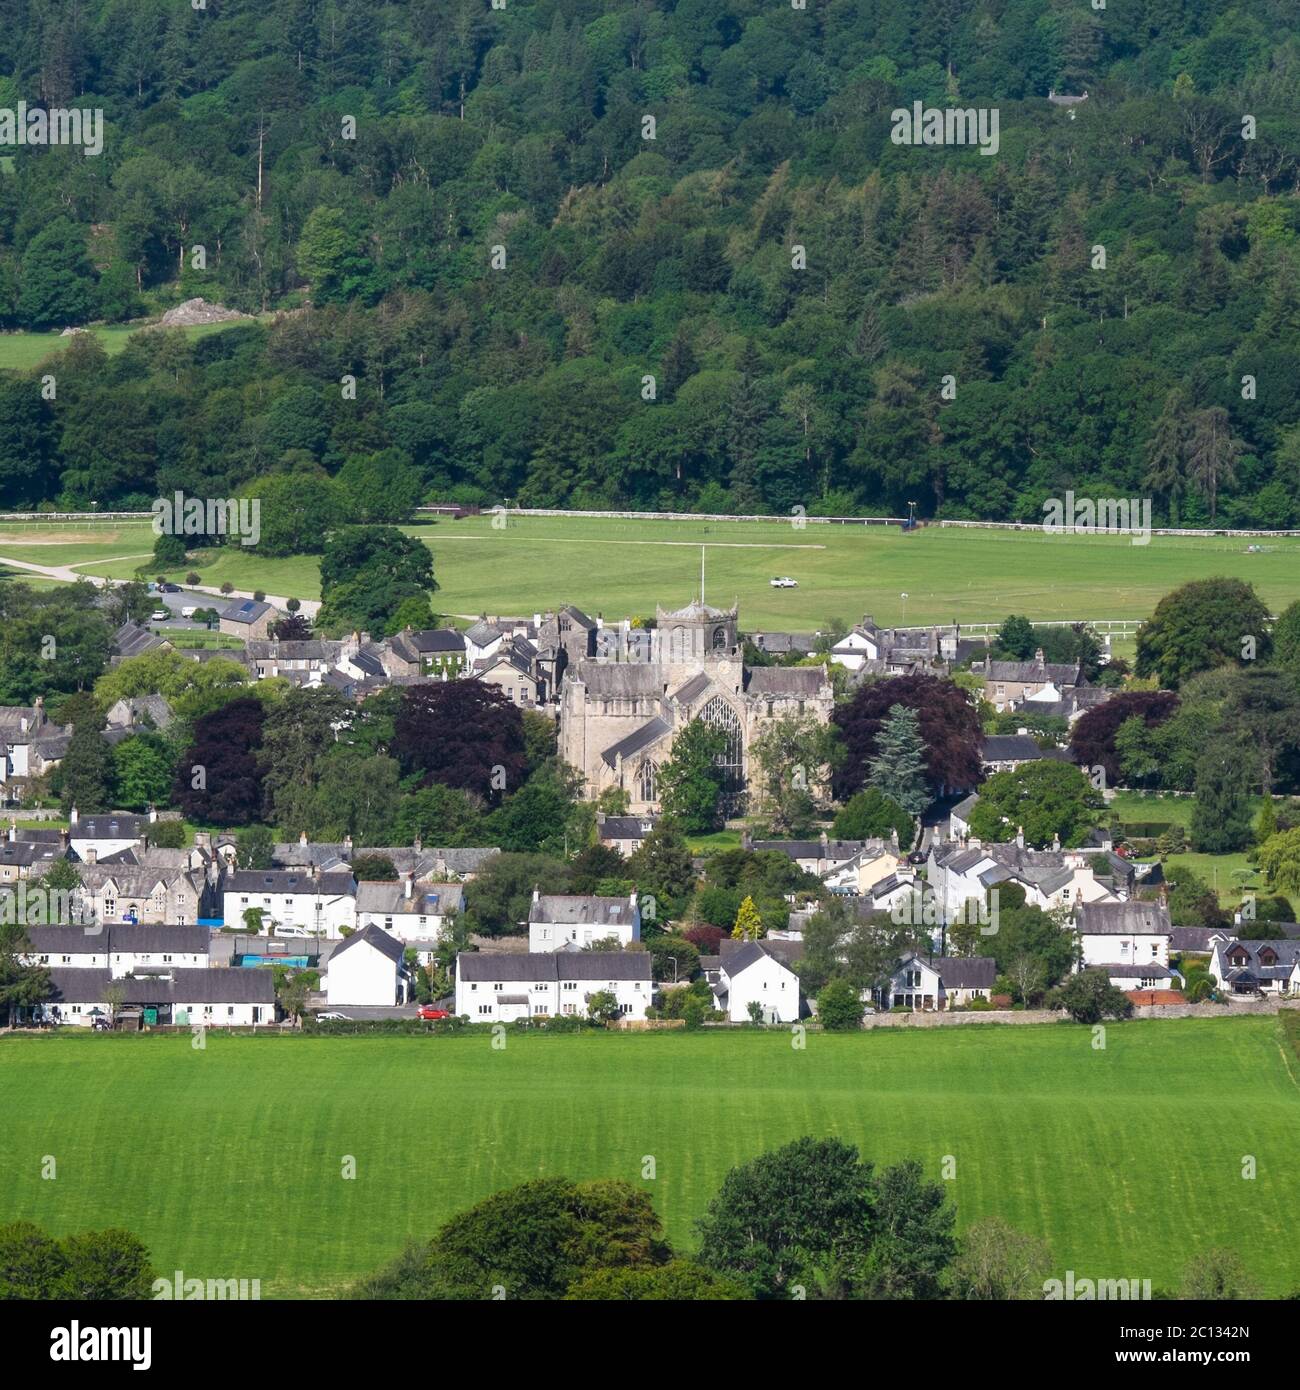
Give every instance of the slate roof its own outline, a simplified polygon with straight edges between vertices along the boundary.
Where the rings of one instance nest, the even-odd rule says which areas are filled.
[[[382,881],[368,880],[357,883],[357,911],[388,915],[444,915],[463,909],[464,887],[459,884],[416,885],[411,897],[405,896],[405,884],[400,881]]]
[[[64,852],[60,840],[41,842],[18,840],[0,840],[0,865],[10,865],[16,867],[30,867],[35,863],[46,864],[63,857]]]
[[[78,820],[69,826],[69,835],[72,840],[129,839],[141,839],[147,833],[151,823],[147,815],[128,813],[108,813],[102,814],[79,816]]]
[[[1172,931],[1168,907],[1162,903],[1130,902],[1082,904],[1077,910],[1075,918],[1076,929],[1080,935],[1169,935]]]
[[[982,760],[986,763],[1015,761],[1020,762],[1040,760],[1045,756],[1033,737],[1018,735],[988,735],[983,738],[981,753]]]
[[[349,950],[363,942],[369,945],[395,963],[401,964],[404,954],[404,944],[376,925],[368,925],[349,935],[340,945],[335,948],[330,957],[331,966]]]
[[[628,925],[636,920],[638,909],[631,904],[628,897],[585,895],[541,895],[537,900],[530,902],[528,922],[569,925],[574,924],[610,926]]]
[[[255,894],[301,894],[348,895],[354,891],[354,882],[350,871],[323,872],[317,877],[300,870],[238,870],[227,876],[225,891]]]
[[[614,816],[606,815],[603,821],[598,826],[598,833],[601,840],[641,840],[652,831],[658,819],[653,816]]]
[[[464,653],[466,645],[464,634],[457,630],[448,628],[415,631],[401,634],[406,644],[421,654],[434,654],[444,652]]]
[[[1102,970],[1111,978],[1134,979],[1143,979],[1147,978],[1164,979],[1173,978],[1173,972],[1167,967],[1154,960],[1143,963],[1103,963],[1089,968]]]
[[[671,698],[679,704],[688,705],[698,698],[713,683],[711,678],[706,672],[700,672],[687,679],[682,685],[672,692]]]
[[[274,975],[268,969],[179,969],[170,972],[171,979],[162,976],[122,977],[114,981],[108,969],[56,968],[49,969],[52,987],[49,1003],[103,1004],[105,991],[111,982],[122,989],[124,1003],[150,1005],[163,1003],[196,1004],[274,1004]]]
[[[598,698],[630,698],[642,696],[661,696],[664,692],[665,684],[662,667],[650,663],[634,662],[601,662],[584,658],[570,668],[567,678],[583,683],[591,696]]]
[[[169,645],[165,640],[152,632],[146,627],[129,620],[116,630],[113,639],[113,651],[119,658],[126,658]]]
[[[968,989],[992,989],[997,975],[996,959],[987,957],[958,957],[928,956],[913,952],[903,957],[899,968],[912,960],[917,960],[930,967],[938,974],[945,990]]]
[[[803,956],[804,944],[801,939],[781,938],[763,938],[757,942],[736,941],[730,938],[722,938],[719,943],[719,961],[729,974],[737,973],[732,968],[732,958],[747,946],[758,946],[766,954],[778,960],[789,968]],[[753,960],[751,955],[749,963]]]
[[[983,663],[972,668],[978,674],[982,675],[986,681],[1032,684],[1050,682],[1057,686],[1077,686],[1081,681],[1081,667],[1077,664],[1051,663],[1032,661],[1007,661],[988,658]]]
[[[784,697],[814,699],[828,679],[822,667],[754,667],[745,669],[745,689],[747,694],[757,697]]]
[[[220,620],[245,624],[253,624],[273,609],[271,604],[253,599],[244,599],[233,602],[219,614]]]
[[[610,767],[614,767],[620,757],[625,759],[654,744],[671,732],[671,727],[661,716],[656,716],[639,728],[605,749],[602,754],[602,758]]]
[[[649,981],[651,977],[651,956],[645,951],[621,952],[568,952],[519,954],[504,952],[460,953],[457,958],[458,979],[476,982],[492,981],[504,983],[576,980],[598,981],[609,980]]]
[[[846,862],[867,849],[874,849],[882,853],[892,852],[892,847],[883,840],[870,840],[866,841],[829,839],[824,843],[818,840],[774,840],[750,841],[747,847],[755,852],[773,852],[782,853],[792,860],[803,858],[823,858],[838,862]]]
[[[1208,953],[1212,950],[1211,937],[1218,935],[1222,936],[1228,934],[1224,929],[1172,926],[1171,931],[1170,949],[1177,952]]]

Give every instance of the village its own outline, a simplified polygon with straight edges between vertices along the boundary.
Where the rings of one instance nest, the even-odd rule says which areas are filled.
[[[1261,937],[1248,899],[1214,925],[1175,925],[1161,859],[1135,854],[1097,814],[1083,829],[1066,817],[1032,841],[1004,815],[980,826],[981,785],[1054,764],[1085,785],[1068,742],[1071,729],[1120,694],[1119,682],[1089,679],[1085,660],[1001,659],[991,636],[970,637],[957,626],[883,630],[868,617],[845,633],[741,632],[739,610],[706,604],[702,593],[681,609],[658,608],[652,627],[593,618],[571,605],[525,618],[483,617],[472,625],[333,639],[274,635],[285,615],[264,601],[235,599],[220,612],[221,632],[240,639],[239,649],[185,654],[241,661],[250,684],[278,679],[291,689],[332,691],[360,708],[379,691],[474,681],[553,726],[556,750],[594,807],[588,848],[603,856],[595,892],[531,890],[488,932],[466,921],[467,895],[514,857],[497,844],[444,847],[295,838],[271,842],[253,865],[236,830],[179,832],[180,811],[69,813],[67,826],[44,828],[23,806],[59,766],[72,734],[35,705],[0,708],[0,787],[11,818],[0,852],[0,888],[25,930],[21,964],[47,973],[43,996],[15,1010],[14,1023],[99,1029],[264,1028],[379,1023],[542,1025],[561,1019],[626,1028],[827,1024],[818,1000],[857,936],[892,954],[855,976],[851,1027],[916,1020],[1031,1022],[1072,1015],[1062,988],[1082,974],[1110,992],[1081,1006],[1117,1016],[1269,1008],[1300,993],[1300,926],[1282,921]],[[764,733],[825,732],[855,691],[918,679],[941,682],[1005,732],[979,732],[975,775],[936,784],[877,834],[837,834],[850,801],[824,767],[810,772],[813,805],[795,833],[777,834],[764,810]],[[677,832],[661,786],[685,730],[710,730],[718,815],[737,843],[691,853],[673,891],[637,871]],[[101,737],[110,746],[142,730],[165,730],[175,715],[157,694],[119,700],[107,710]],[[1005,910],[1035,912],[1056,940],[1012,957],[996,948]],[[112,666],[172,648],[166,637],[130,621],[115,632]],[[38,888],[64,882],[63,905],[48,907]],[[727,890],[716,888],[716,868],[730,860]],[[1103,673],[1110,660],[1104,642],[1091,667]],[[737,890],[763,878],[761,894]]]

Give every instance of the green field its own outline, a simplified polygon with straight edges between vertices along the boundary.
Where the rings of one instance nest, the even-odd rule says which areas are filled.
[[[0,333],[0,369],[27,371],[35,367],[51,355],[63,351],[71,341],[72,337],[63,337],[59,331],[44,332],[16,332]],[[139,323],[132,325],[94,326],[87,330],[96,337],[110,356],[123,351],[130,336],[145,326]],[[191,339],[197,339],[229,327],[240,319],[226,322],[188,327],[181,330]]]
[[[671,1240],[689,1249],[693,1224],[731,1165],[804,1134],[838,1134],[881,1163],[915,1155],[935,1177],[946,1154],[957,1163],[951,1190],[962,1224],[996,1214],[1049,1240],[1060,1267],[1088,1277],[1140,1277],[1171,1286],[1191,1254],[1217,1244],[1233,1245],[1269,1293],[1300,1288],[1300,1256],[1293,1237],[1300,1097],[1275,1018],[1112,1024],[1104,1051],[1093,1048],[1091,1029],[1070,1025],[959,1028],[810,1036],[803,1052],[783,1033],[515,1036],[498,1052],[487,1037],[245,1038],[210,1034],[202,1051],[183,1037],[13,1037],[0,1041],[6,1120],[0,1128],[0,1219],[31,1218],[58,1232],[121,1223],[147,1240],[158,1267],[202,1277],[261,1277],[265,1296],[329,1295],[484,1194],[535,1176],[622,1177],[639,1184],[644,1155],[656,1157],[658,1178],[648,1184]],[[1243,1190],[1242,1156],[1254,1155],[1259,1176]],[[41,1180],[43,1155],[57,1159],[57,1179]],[[346,1154],[356,1159],[355,1181],[339,1176]]]
[[[780,522],[622,521],[575,517],[513,518],[496,530],[487,516],[406,527],[434,548],[439,610],[451,614],[527,614],[568,602],[610,618],[653,614],[656,603],[679,607],[698,593],[701,544],[706,550],[706,599],[724,606],[738,600],[746,629],[814,630],[833,617],[853,622],[870,612],[880,623],[997,622],[1013,611],[1038,619],[1132,619],[1146,617],[1160,597],[1186,580],[1224,573],[1251,579],[1276,612],[1300,596],[1300,540],[1277,540],[1261,553],[1247,554],[1245,540],[1156,537],[1140,548],[1121,538],[930,528],[907,536],[896,528],[807,525],[802,531]],[[0,523],[0,557],[90,567],[90,573],[129,578],[152,550],[153,534],[144,522]],[[267,558],[230,546],[202,569],[203,583],[309,598],[320,597],[316,557]],[[775,574],[795,578],[799,588],[775,591],[768,582]]]

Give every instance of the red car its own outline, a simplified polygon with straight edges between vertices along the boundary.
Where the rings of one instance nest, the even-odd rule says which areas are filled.
[[[437,1008],[431,1005],[421,1005],[418,1010],[418,1017],[423,1020],[431,1021],[448,1019],[451,1015],[447,1010]]]

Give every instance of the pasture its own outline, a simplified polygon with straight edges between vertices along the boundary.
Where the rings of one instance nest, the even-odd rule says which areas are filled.
[[[644,1156],[657,1160],[650,1191],[673,1243],[693,1249],[693,1225],[732,1165],[805,1134],[842,1136],[881,1164],[915,1155],[934,1178],[949,1155],[960,1227],[995,1214],[1049,1241],[1058,1265],[1083,1277],[1136,1277],[1174,1288],[1189,1257],[1213,1245],[1233,1246],[1269,1294],[1300,1288],[1300,1256],[1291,1237],[1295,1154],[1300,1145],[1300,1093],[1276,1017],[1113,1023],[1100,1050],[1089,1028],[1065,1024],[881,1030],[852,1035],[812,1034],[798,1051],[785,1031],[510,1036],[499,1051],[487,1036],[251,1038],[210,1033],[201,1051],[185,1036],[13,1036],[0,1041],[6,1120],[0,1131],[0,1220],[34,1219],[57,1233],[121,1223],[148,1242],[157,1268],[202,1277],[261,1278],[264,1296],[330,1296],[488,1193],[536,1176],[619,1177],[640,1184]],[[1254,1155],[1258,1176],[1243,1186],[1242,1155]],[[57,1160],[56,1179],[42,1180],[44,1155]],[[356,1178],[341,1176],[347,1155],[355,1160]]]

